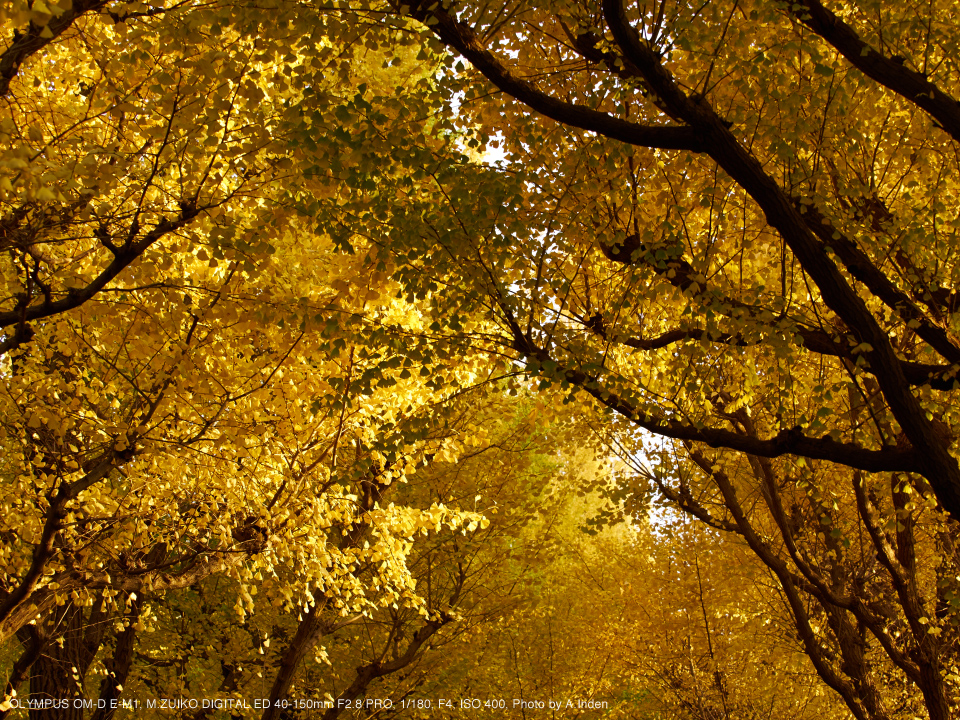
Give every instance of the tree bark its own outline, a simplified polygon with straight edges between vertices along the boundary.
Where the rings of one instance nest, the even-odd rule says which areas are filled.
[[[90,720],[108,720],[115,714],[117,702],[121,696],[132,666],[137,633],[135,626],[139,620],[142,608],[143,598],[139,595],[132,602],[126,618],[127,625],[124,629],[116,638],[113,656],[106,664],[107,675],[101,682],[98,698],[97,708]]]
[[[29,671],[39,658],[43,647],[43,640],[34,626],[27,626],[18,633],[23,641],[24,650],[13,666],[5,688],[4,699],[9,700],[18,692]],[[0,715],[0,720],[8,716],[10,710],[1,710]]]

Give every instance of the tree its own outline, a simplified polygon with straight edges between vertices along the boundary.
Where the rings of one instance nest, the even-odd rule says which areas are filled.
[[[317,513],[323,521],[332,523],[325,543],[303,547],[300,562],[274,567],[274,577],[257,578],[245,586],[225,577],[210,577],[163,600],[149,635],[139,636],[137,661],[127,687],[134,697],[216,697],[227,702],[275,695],[278,702],[251,717],[283,716],[288,698],[310,703],[304,709],[337,718],[346,702],[364,698],[371,684],[416,666],[444,627],[462,622],[474,572],[456,572],[455,549],[489,524],[476,513],[460,514],[468,521],[461,526],[449,506],[461,500],[477,505],[477,496],[461,497],[469,483],[483,485],[483,480],[464,468],[441,495],[432,476],[456,466],[460,438],[473,454],[491,449],[478,438],[476,408],[488,405],[477,392],[463,396],[444,431],[445,445],[430,464],[407,468],[407,477],[379,487],[380,508],[368,511],[351,525],[348,518],[329,511]],[[303,584],[301,565],[323,565],[323,555],[339,551],[350,558],[349,578],[326,577],[320,583]],[[254,593],[257,602],[240,622],[236,617],[237,594]],[[300,527],[297,534],[305,544],[317,542]],[[194,717],[214,717],[215,710],[199,708]],[[490,441],[505,442],[505,438],[496,432]],[[405,508],[429,507],[413,515]],[[404,518],[399,525],[390,519],[399,513]],[[331,574],[336,568],[327,562],[326,571]]]
[[[401,257],[412,244],[424,258],[406,276],[416,288],[418,267],[451,279],[452,306],[482,312],[500,324],[500,338],[474,336],[476,343],[507,348],[542,382],[583,392],[609,411],[599,430],[631,460],[647,451],[660,467],[637,471],[675,505],[712,525],[743,535],[790,596],[794,623],[822,679],[842,696],[855,717],[887,717],[897,705],[879,679],[887,663],[917,688],[930,718],[948,718],[955,707],[956,523],[960,516],[960,471],[956,459],[958,346],[954,297],[958,223],[951,202],[958,178],[958,71],[952,53],[959,32],[947,3],[924,9],[856,3],[625,3],[608,0],[594,4],[396,4],[397,10],[422,23],[437,43],[472,65],[457,76],[461,120],[505,147],[505,159],[442,178],[449,221],[393,240]],[[803,603],[813,597],[822,621],[811,621]],[[921,549],[913,532],[922,525],[925,538],[939,538]],[[437,317],[450,312],[438,296]]]
[[[815,669],[796,641],[788,610],[771,588],[769,573],[740,538],[719,533],[673,511],[646,514],[628,523],[591,522],[612,513],[622,518],[623,508],[603,495],[620,487],[618,464],[591,460],[592,451],[572,448],[557,459],[560,463],[526,522],[488,550],[502,559],[496,572],[504,602],[501,622],[476,624],[445,649],[445,658],[452,667],[418,688],[423,698],[453,696],[506,701],[505,707],[484,704],[484,710],[512,718],[533,717],[548,711],[534,709],[537,702],[557,701],[564,716],[692,720],[719,718],[783,718],[848,717],[841,700],[816,679]],[[433,707],[423,715],[455,718],[463,710]],[[513,699],[532,703],[528,708],[513,705]],[[491,530],[502,520],[493,518]]]
[[[304,637],[290,642],[287,676],[278,678],[278,693],[318,635],[308,621],[324,610],[337,617],[392,603],[422,611],[406,561],[409,536],[422,527],[480,525],[480,516],[434,503],[418,509],[386,502],[391,489],[435,457],[455,454],[461,430],[447,416],[448,400],[489,376],[489,362],[474,355],[448,368],[441,353],[408,337],[420,322],[414,307],[397,294],[374,247],[341,232],[339,215],[371,220],[369,198],[396,186],[415,196],[420,190],[405,169],[444,144],[441,121],[427,141],[424,116],[407,110],[428,105],[432,61],[377,53],[376,36],[392,29],[354,23],[334,12],[318,22],[314,11],[291,2],[262,8],[235,4],[18,3],[3,10],[0,88],[3,92],[0,224],[3,228],[0,428],[5,459],[0,639],[20,638],[24,650],[13,662],[2,713],[27,677],[37,717],[83,717],[71,701],[99,685],[101,700],[116,699],[138,664],[139,635],[208,585],[229,587],[239,623],[254,609],[258,590],[287,609],[304,608]],[[381,163],[383,150],[397,153],[397,163]],[[370,65],[362,83],[352,71]]]
[[[473,638],[501,622],[517,602],[518,575],[514,562],[503,563],[508,553],[522,564],[522,552],[510,548],[564,463],[557,463],[554,443],[563,423],[544,424],[536,420],[528,398],[511,398],[497,389],[484,399],[475,393],[459,405],[465,419],[483,429],[483,437],[469,438],[459,455],[434,462],[397,489],[396,499],[414,507],[438,502],[484,510],[486,521],[469,532],[431,533],[413,546],[407,564],[431,618],[426,621],[411,607],[385,605],[325,638],[323,662],[308,663],[298,685],[298,694],[329,699],[333,706],[324,708],[324,720],[355,714],[358,701],[391,698],[393,708],[374,707],[374,713],[404,717],[425,717],[441,711],[436,698],[448,696],[476,661]]]
[[[272,696],[282,698],[321,638],[362,625],[379,643],[344,692],[353,693],[416,662],[431,639],[447,637],[453,608],[413,588],[421,550],[407,545],[410,530],[480,526],[480,517],[411,492],[412,506],[388,500],[402,481],[453,459],[474,429],[455,420],[465,388],[525,372],[564,393],[539,400],[545,416],[566,403],[584,422],[567,440],[584,446],[587,426],[636,473],[610,493],[629,504],[654,493],[671,507],[738,537],[774,575],[798,639],[818,674],[858,719],[922,712],[937,720],[955,711],[960,471],[956,459],[956,255],[957,33],[949,3],[879,8],[871,3],[647,3],[638,5],[357,3],[340,9],[286,0],[264,3],[18,2],[0,15],[0,273],[0,418],[5,512],[0,520],[0,639],[23,644],[12,663],[6,698],[30,675],[30,692],[54,700],[72,699],[93,679],[106,699],[147,664],[156,687],[212,679],[225,695],[240,688],[239,659],[266,646],[249,625],[256,592],[299,616],[271,651]],[[221,611],[228,597],[239,622],[219,639],[234,653],[222,666],[189,664],[146,650],[145,629]],[[386,628],[411,640],[385,663]],[[702,707],[726,697],[715,695],[693,689]]]
[[[647,409],[641,398],[601,392],[599,375],[571,367],[565,377],[650,432],[773,457],[790,454],[836,462],[866,471],[909,471],[926,477],[943,508],[957,517],[960,470],[949,454],[951,369],[960,357],[949,330],[953,219],[938,194],[949,191],[949,149],[957,138],[956,113],[939,86],[951,88],[953,65],[933,48],[950,44],[952,28],[945,22],[916,48],[910,46],[914,17],[900,9],[887,10],[869,33],[888,32],[883,42],[920,57],[887,59],[847,23],[818,4],[687,8],[657,3],[631,15],[612,0],[600,8],[512,8],[505,22],[488,6],[413,7],[410,12],[501,91],[558,124],[531,123],[505,137],[512,151],[533,169],[527,182],[544,186],[530,198],[523,222],[538,220],[537,231],[554,230],[541,248],[543,267],[529,294],[542,293],[553,283],[563,303],[558,315],[536,318],[543,337],[526,329],[518,308],[499,309],[516,350],[540,365],[554,361],[567,371],[556,335],[630,352],[669,348],[682,355],[694,340],[715,349],[754,348],[776,352],[794,368],[813,360],[841,375],[870,376],[894,425],[895,436],[849,440],[850,426],[780,409],[782,433],[763,440]],[[659,317],[674,319],[675,327],[659,328],[635,282],[657,283]],[[927,100],[898,91],[907,79],[922,80],[912,66],[926,63],[931,79],[923,79]],[[770,56],[790,43],[800,55],[779,67]],[[850,118],[854,105],[868,102],[882,111]],[[592,179],[574,177],[575,162],[591,163]],[[841,419],[847,409],[827,401],[823,406]],[[765,86],[772,92],[755,100],[749,89]],[[530,299],[506,290],[502,303]],[[541,29],[529,35],[517,29],[532,23]],[[545,73],[551,79],[537,84],[530,78]]]

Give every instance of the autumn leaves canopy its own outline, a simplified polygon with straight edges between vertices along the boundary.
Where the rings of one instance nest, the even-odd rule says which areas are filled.
[[[310,654],[324,660],[330,640],[364,627],[373,655],[350,655],[336,692],[355,698],[386,677],[403,677],[451,627],[501,618],[526,564],[501,568],[491,561],[527,531],[491,511],[524,503],[565,473],[537,471],[544,448],[515,441],[531,432],[571,462],[584,447],[619,469],[616,484],[585,480],[606,521],[645,523],[652,502],[661,524],[692,518],[751,556],[777,589],[780,621],[824,684],[858,718],[894,717],[895,706],[945,720],[957,702],[957,521],[960,517],[958,259],[959,28],[952,3],[798,2],[400,3],[15,1],[3,9],[0,60],[1,440],[4,449],[0,632],[12,650],[7,698],[28,678],[31,696],[116,698],[130,676],[163,688],[189,684],[185,648],[175,661],[146,632],[228,611],[236,620],[216,641],[227,660],[199,659],[194,681],[229,695],[264,682],[274,702],[290,695]],[[732,681],[717,668],[710,687],[716,707],[730,713]],[[521,457],[510,470],[469,463],[510,446]],[[255,682],[246,652],[265,658]]]

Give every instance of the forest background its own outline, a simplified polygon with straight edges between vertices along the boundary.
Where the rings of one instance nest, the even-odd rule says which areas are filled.
[[[960,120],[960,22],[953,2],[711,0],[578,3],[394,2],[10,0],[0,14],[0,267],[2,503],[0,518],[0,662],[7,678],[0,716],[42,718],[172,717],[227,718],[545,716],[708,720],[742,718],[950,719],[960,703],[960,554],[958,209]],[[252,707],[147,708],[157,698],[246,700]],[[513,700],[564,702],[563,710],[513,708]]]

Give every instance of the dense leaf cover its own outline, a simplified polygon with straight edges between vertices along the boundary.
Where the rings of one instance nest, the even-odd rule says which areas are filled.
[[[951,718],[960,699],[959,410],[960,334],[957,286],[960,113],[960,25],[952,2],[882,4],[868,0],[546,3],[13,0],[0,13],[0,442],[3,452],[0,536],[0,631],[9,678],[0,714],[17,713],[22,698],[68,702],[29,711],[31,717],[110,718],[109,701],[135,697],[270,698],[268,709],[198,710],[191,717],[339,717],[344,700],[391,697],[390,717],[460,716],[462,711],[401,701],[457,693],[489,698],[602,698],[611,717]],[[333,705],[292,715],[281,704],[294,697]],[[85,710],[72,700],[99,696],[105,706]]]
[[[454,293],[487,305],[500,326],[500,340],[546,385],[571,390],[566,402],[582,403],[585,395],[610,411],[596,428],[636,471],[637,489],[652,488],[668,505],[742,539],[775,576],[801,642],[817,672],[858,718],[915,712],[948,719],[956,703],[958,462],[955,456],[958,353],[955,296],[958,109],[957,26],[951,6],[795,3],[624,4],[609,0],[595,5],[422,4],[403,9],[474,66],[461,105],[487,137],[502,142],[506,157],[476,181],[497,186],[514,179],[520,198],[492,204],[463,185],[446,190],[452,220],[433,242],[428,268],[448,257],[448,272],[462,278]],[[892,676],[915,687],[923,701],[911,711],[889,683]]]

